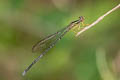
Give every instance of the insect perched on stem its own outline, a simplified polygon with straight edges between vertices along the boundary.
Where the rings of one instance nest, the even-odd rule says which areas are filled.
[[[80,17],[79,18],[79,19],[72,22],[66,27],[59,31],[43,39],[37,43],[33,46],[32,51],[35,52],[43,49],[42,53],[39,55],[41,56],[39,56],[26,68],[22,74],[23,76],[28,72],[26,71],[30,71],[29,70],[35,63],[39,61],[39,59],[40,59],[52,48],[53,48],[58,41],[61,40],[62,37],[73,28],[76,26],[79,26],[81,21],[82,24],[84,20],[84,17],[82,16]],[[54,38],[56,39],[50,42],[51,38],[52,39]],[[49,47],[46,47],[46,43],[48,46]]]

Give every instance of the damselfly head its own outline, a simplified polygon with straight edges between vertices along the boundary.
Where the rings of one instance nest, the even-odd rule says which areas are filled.
[[[83,22],[84,21],[84,17],[82,16],[80,16],[79,19],[80,22]]]

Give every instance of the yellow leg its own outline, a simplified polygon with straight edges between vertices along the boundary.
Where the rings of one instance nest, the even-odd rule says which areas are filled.
[[[78,25],[73,28],[73,32],[76,33],[81,29],[80,24]]]
[[[80,23],[78,26],[77,29],[76,33],[77,32],[84,28],[84,27],[90,25],[88,24],[84,24],[84,22],[81,22],[82,27],[81,25],[80,27]]]
[[[73,32],[76,33],[77,33],[76,29],[78,26],[76,28],[76,25],[73,29]]]
[[[86,26],[90,25],[88,24],[84,24],[84,22],[81,22],[82,27],[81,25],[80,27],[80,24],[76,25],[73,29],[73,32],[76,33],[82,29]]]
[[[82,29],[81,28],[79,24],[78,26],[78,30]]]
[[[84,22],[81,22],[82,26],[85,27],[83,26],[88,26],[90,24],[84,24]]]

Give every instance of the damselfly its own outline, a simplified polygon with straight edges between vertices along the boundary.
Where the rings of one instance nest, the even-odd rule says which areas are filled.
[[[23,76],[28,72],[26,71],[30,71],[29,70],[35,63],[39,61],[39,59],[40,59],[52,48],[53,48],[58,41],[61,40],[62,37],[74,27],[77,26],[79,26],[81,21],[82,23],[84,19],[84,17],[82,16],[80,17],[79,18],[79,19],[72,22],[66,27],[59,31],[45,38],[34,45],[32,49],[33,52],[37,52],[36,51],[44,49],[42,53],[39,55],[41,56],[39,56],[26,68],[22,74]],[[48,41],[52,39],[54,38],[56,39],[50,42]],[[45,44],[47,44],[48,42],[48,47],[45,46]]]

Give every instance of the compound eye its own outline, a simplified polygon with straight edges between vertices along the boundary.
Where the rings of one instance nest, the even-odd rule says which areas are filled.
[[[82,18],[82,16],[78,17],[81,18]]]
[[[84,21],[84,17],[82,16],[78,17],[81,19],[79,20],[83,22]]]

